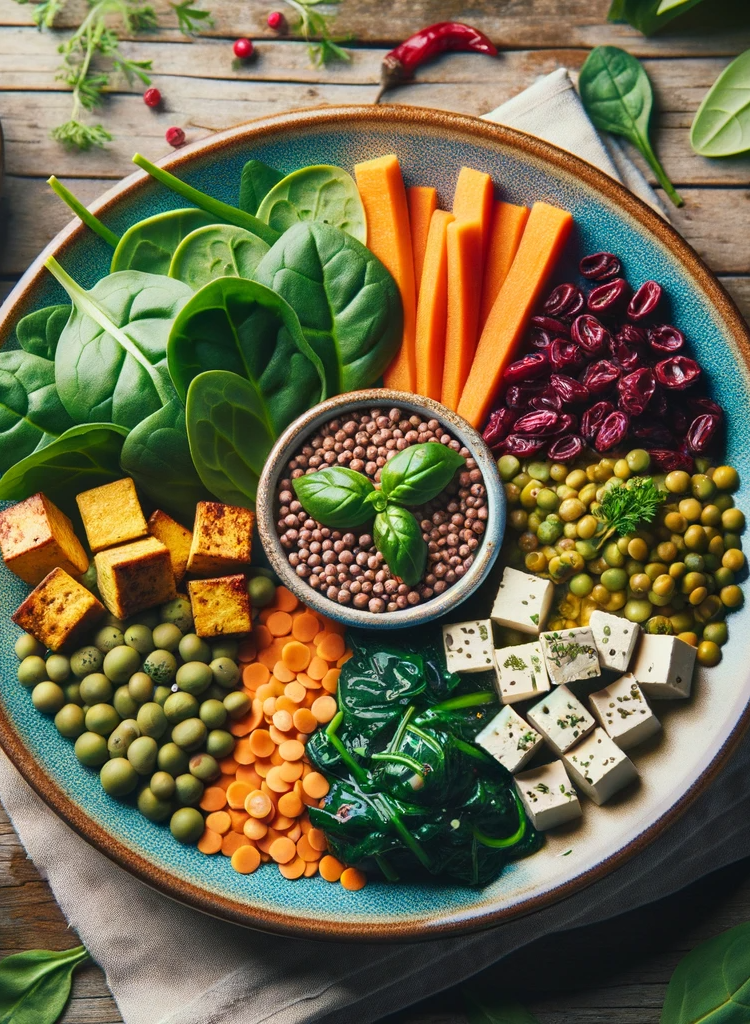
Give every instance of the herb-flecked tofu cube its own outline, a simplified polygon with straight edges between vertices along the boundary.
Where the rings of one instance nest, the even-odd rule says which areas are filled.
[[[530,643],[494,650],[497,687],[502,704],[510,704],[534,698],[551,689],[539,642]]]
[[[596,804],[600,806],[608,800],[617,792],[637,778],[637,772],[632,762],[614,742],[603,729],[597,728],[572,751],[565,755],[563,759],[566,767],[578,788],[582,791]]]
[[[674,636],[651,634],[643,634],[631,670],[644,693],[653,699],[679,699],[686,698],[690,695],[697,651],[693,646]]]
[[[90,549],[95,554],[100,551],[146,537],[149,533],[132,478],[126,478],[79,493],[76,498]]]
[[[517,791],[529,817],[537,830],[542,831],[553,828],[580,817],[582,813],[580,803],[562,762],[557,759],[551,763],[515,776],[515,783]]]
[[[583,705],[564,684],[555,688],[541,701],[528,710],[527,715],[528,719],[541,734],[556,753],[563,754],[574,746],[595,727],[596,722]]]
[[[252,616],[246,577],[240,574],[213,579],[188,581],[188,592],[190,598],[196,635],[203,637],[232,636],[251,632],[252,626]]]
[[[443,627],[443,641],[448,671],[472,673],[493,669],[494,664],[494,647],[491,622],[487,619],[452,624]]]
[[[594,714],[607,733],[621,749],[628,749],[644,741],[660,730],[661,725],[648,704],[633,674],[627,673],[603,689],[590,695],[590,702]]]
[[[548,674],[553,685],[565,684],[573,681],[600,677],[601,671],[596,647],[591,629],[587,627],[576,627],[540,634],[540,642]]]
[[[175,580],[169,550],[155,536],[96,553],[94,560],[97,572],[97,581],[102,600],[110,612],[118,618],[126,619],[138,612],[169,601],[176,596]]]
[[[157,509],[149,518],[148,523],[149,532],[168,548],[175,578],[175,582],[179,584],[186,572],[192,541],[192,533],[179,523],[162,511]]]
[[[600,665],[604,668],[625,673],[628,669],[641,632],[640,626],[622,617],[597,610],[591,614],[588,625],[592,632],[598,654]]]
[[[88,590],[59,567],[52,570],[28,596],[13,615],[12,620],[24,630],[32,635],[47,648],[55,652],[80,637],[93,627],[105,613],[104,605]]]
[[[538,733],[519,715],[510,707],[505,707],[475,736],[475,742],[484,748],[510,772],[515,773],[528,762],[536,751],[543,743],[543,737]]]
[[[0,551],[6,566],[29,585],[36,586],[55,568],[59,567],[73,577],[82,575],[88,568],[88,558],[74,531],[70,519],[42,493],[38,493],[0,513]]]
[[[190,573],[199,576],[212,577],[244,571],[250,565],[252,548],[252,535],[255,519],[254,513],[247,509],[216,502],[199,502],[197,506],[192,541],[187,568]]]
[[[551,606],[555,588],[551,582],[507,566],[504,572],[491,613],[491,619],[498,624],[537,636],[545,625]]]

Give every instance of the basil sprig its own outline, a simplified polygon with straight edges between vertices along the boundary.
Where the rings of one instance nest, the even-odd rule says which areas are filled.
[[[424,572],[427,558],[427,546],[416,518],[402,506],[423,504],[437,497],[451,481],[457,469],[466,462],[455,450],[438,443],[431,442],[409,446],[387,462],[381,473],[381,487],[377,489],[367,476],[345,467],[330,467],[293,480],[293,489],[305,512],[323,525],[335,529],[349,529],[374,519],[373,538],[376,548],[384,557],[393,575],[411,586],[419,582]]]

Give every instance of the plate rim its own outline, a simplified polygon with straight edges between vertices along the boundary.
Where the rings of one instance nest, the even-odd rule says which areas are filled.
[[[373,921],[319,920],[245,904],[217,893],[209,892],[159,867],[108,832],[72,801],[36,762],[0,705],[0,746],[38,796],[80,836],[110,860],[162,894],[202,912],[239,925],[295,938],[386,943],[437,939],[476,932],[543,909],[587,888],[641,852],[667,827],[673,824],[716,778],[750,725],[750,701],[709,764],[672,806],[641,833],[590,869],[544,892],[524,898],[508,908],[487,905],[448,914]],[[487,143],[495,142],[571,174],[655,235],[721,315],[743,361],[750,370],[750,331],[733,299],[691,246],[663,218],[621,184],[574,154],[523,132],[469,115],[412,106],[353,104],[296,109],[251,120],[211,135],[157,161],[158,165],[177,173],[198,159],[236,143],[277,136],[289,129],[346,125],[359,121],[440,129],[449,134],[467,134]],[[60,256],[88,229],[75,217],[37,256],[6,299],[0,311],[0,346],[28,306],[48,255]],[[118,182],[88,207],[95,214],[104,214],[124,197],[135,197],[152,179],[140,169]]]

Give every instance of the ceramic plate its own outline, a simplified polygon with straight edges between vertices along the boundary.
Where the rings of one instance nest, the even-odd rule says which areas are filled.
[[[140,879],[177,899],[218,916],[255,927],[298,936],[402,941],[476,930],[543,906],[583,888],[631,857],[674,820],[713,779],[747,725],[750,690],[750,606],[733,615],[722,666],[698,676],[691,700],[657,708],[665,728],[660,738],[635,752],[641,783],[600,809],[587,802],[583,819],[567,831],[556,831],[539,854],[511,865],[497,882],[483,890],[437,884],[403,885],[370,884],[355,895],[317,878],[291,883],[271,869],[239,876],[222,856],[208,857],[174,842],[168,830],[145,821],[135,809],[105,796],[95,773],[78,765],[69,742],[59,737],[52,722],[33,711],[28,692],[16,683],[13,643],[17,632],[8,617],[24,595],[24,585],[3,568],[0,574],[0,742],[34,788],[83,837]],[[542,200],[570,209],[577,224],[570,255],[606,249],[621,255],[631,282],[657,278],[673,303],[670,319],[685,331],[729,417],[727,460],[737,467],[745,484],[736,500],[746,507],[750,469],[750,420],[748,416],[750,337],[736,307],[688,245],[650,209],[597,170],[560,150],[522,134],[467,117],[404,107],[344,107],[285,114],[224,132],[173,155],[164,165],[196,186],[228,202],[236,202],[241,168],[248,158],[257,157],[286,172],[312,163],[334,163],[350,169],[357,160],[397,152],[408,184],[436,185],[441,206],[449,209],[459,168],[464,164],[490,172],[502,197],[519,204]],[[140,171],[108,192],[92,209],[118,233],[148,215],[184,204]],[[47,247],[76,279],[88,288],[106,272],[111,251],[76,220]],[[13,345],[13,327],[22,314],[65,298],[38,258],[6,302],[0,321],[0,340]]]

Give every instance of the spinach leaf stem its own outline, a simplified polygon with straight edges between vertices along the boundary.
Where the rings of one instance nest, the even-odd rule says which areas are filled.
[[[338,730],[344,717],[344,713],[340,710],[326,728],[325,734],[341,757],[342,761],[346,764],[355,780],[362,786],[368,783],[368,773],[351,755],[343,743],[337,735]]]
[[[474,838],[483,845],[491,848],[500,849],[508,848],[517,844],[524,836],[526,831],[527,823],[526,817],[518,795],[514,791],[514,795],[519,821],[518,829],[509,837],[502,839],[498,839],[487,836],[477,828],[473,829]]]
[[[78,216],[81,221],[98,235],[109,245],[114,249],[119,244],[119,236],[105,225],[82,204],[80,200],[53,175],[49,178],[47,182],[58,197],[62,199],[71,210]]]
[[[435,712],[456,710],[464,708],[489,704],[494,702],[497,698],[494,691],[478,691],[473,693],[451,698],[431,707],[430,710]]]

